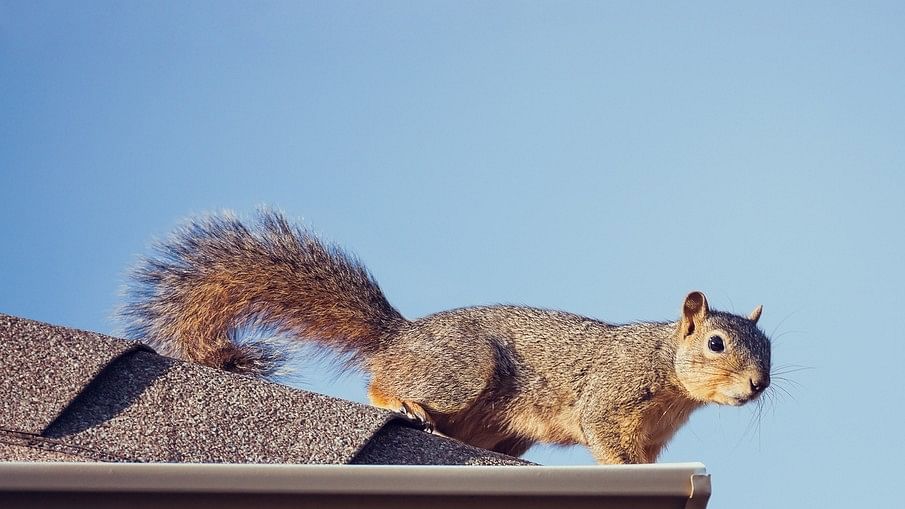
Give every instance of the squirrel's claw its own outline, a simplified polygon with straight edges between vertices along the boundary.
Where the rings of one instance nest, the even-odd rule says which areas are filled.
[[[435,426],[433,422],[421,406],[414,403],[402,401],[401,404],[402,406],[399,412],[410,421],[419,425],[423,431],[433,434],[435,430]]]

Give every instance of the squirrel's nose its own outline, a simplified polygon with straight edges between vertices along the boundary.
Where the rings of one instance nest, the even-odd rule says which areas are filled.
[[[749,381],[752,392],[759,393],[766,389],[769,384],[769,378],[758,379],[750,378]]]

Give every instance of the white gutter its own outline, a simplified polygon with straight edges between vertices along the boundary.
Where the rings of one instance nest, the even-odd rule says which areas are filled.
[[[119,504],[130,503],[129,493],[145,502],[156,495],[165,495],[161,500],[169,509],[197,504],[200,497],[221,507],[265,507],[269,504],[310,502],[320,506],[352,504],[361,507],[405,506],[409,503],[428,503],[437,507],[446,507],[440,501],[480,506],[484,501],[495,507],[551,507],[578,506],[582,500],[596,507],[605,507],[610,504],[656,507],[704,508],[710,495],[710,477],[702,463],[565,467],[519,466],[425,466],[256,464],[96,463],[12,462],[0,464],[0,507],[14,507],[10,503],[52,505],[57,498],[61,505],[77,503],[103,504],[105,500]]]

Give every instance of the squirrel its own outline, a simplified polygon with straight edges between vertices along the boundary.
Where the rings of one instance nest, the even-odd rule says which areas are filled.
[[[245,224],[229,212],[192,220],[156,247],[156,254],[139,262],[126,289],[127,300],[120,312],[128,337],[146,341],[165,354],[233,372],[262,376],[270,375],[284,356],[266,343],[236,342],[242,332],[255,327],[299,340],[310,341],[347,356],[350,365],[370,374],[368,396],[374,406],[402,412],[435,431],[469,444],[514,456],[523,455],[534,443],[584,444],[599,464],[652,463],[692,411],[708,403],[740,406],[758,397],[770,384],[771,342],[757,326],[762,305],[745,317],[711,309],[704,294],[696,290],[685,296],[678,321],[611,324],[567,312],[508,305],[459,308],[408,321],[389,303],[372,275],[359,260],[274,211],[261,210],[254,224]]]

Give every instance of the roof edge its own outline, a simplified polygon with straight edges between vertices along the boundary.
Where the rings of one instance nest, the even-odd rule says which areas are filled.
[[[570,495],[593,496],[679,496],[706,500],[710,494],[709,476],[703,463],[578,466],[424,466],[237,464],[115,463],[12,462],[0,464],[0,491],[99,492],[244,493],[380,495]]]

